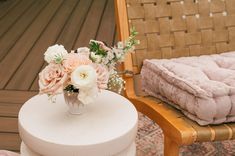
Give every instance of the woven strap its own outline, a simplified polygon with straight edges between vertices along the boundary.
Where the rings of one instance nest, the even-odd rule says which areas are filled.
[[[184,120],[184,121],[193,128],[196,132],[197,133],[195,141],[198,142],[213,141],[230,140],[235,138],[235,125],[234,123],[230,123],[217,125],[204,126],[200,126],[195,122],[191,120],[184,116],[182,117]]]
[[[140,45],[136,47],[136,52],[133,56],[133,65],[136,66],[141,67],[143,59],[150,58],[171,58],[185,56],[192,56],[206,54],[222,53],[223,52],[235,50],[235,0],[126,0],[129,21],[129,25],[135,27],[139,33],[137,38],[141,41]]]

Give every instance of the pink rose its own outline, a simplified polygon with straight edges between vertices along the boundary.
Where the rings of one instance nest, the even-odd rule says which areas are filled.
[[[99,64],[95,64],[94,67],[96,69],[97,77],[97,85],[99,89],[105,89],[107,88],[107,84],[109,79],[109,73],[107,69],[103,66]]]
[[[88,55],[87,54],[79,53],[71,53],[67,55],[64,60],[62,64],[63,64],[64,69],[67,73],[71,73],[74,69],[80,65],[87,65],[92,63],[92,61],[90,60]]]
[[[68,79],[67,73],[66,73],[61,65],[57,64],[55,64],[51,63],[42,70],[39,74],[39,80],[40,94],[44,93],[52,95],[55,95],[63,92],[63,86],[66,82]]]

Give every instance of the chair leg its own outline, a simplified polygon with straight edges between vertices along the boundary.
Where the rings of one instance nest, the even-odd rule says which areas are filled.
[[[164,156],[177,156],[179,155],[179,151],[180,147],[175,141],[168,137],[169,136],[164,135]]]

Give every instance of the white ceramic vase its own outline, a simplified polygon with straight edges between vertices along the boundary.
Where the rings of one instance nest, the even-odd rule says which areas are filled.
[[[64,91],[64,95],[65,103],[67,104],[69,113],[74,115],[78,115],[83,113],[84,111],[84,106],[85,106],[80,100],[79,101],[77,97],[79,93],[77,92],[72,92]]]

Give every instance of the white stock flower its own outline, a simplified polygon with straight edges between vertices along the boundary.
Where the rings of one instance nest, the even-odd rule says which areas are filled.
[[[79,66],[73,71],[71,75],[71,79],[72,85],[73,85],[80,90],[81,89],[88,89],[94,87],[95,84],[96,86],[97,76],[95,69],[92,66],[88,65],[82,65],[80,66]]]
[[[109,63],[109,59],[107,57],[103,57],[101,61],[103,65],[107,65]]]
[[[110,51],[109,53],[108,51],[106,58],[107,56],[108,60],[112,60],[114,57],[114,55],[112,51]]]
[[[121,60],[124,54],[122,49],[112,48],[114,49],[112,49],[115,54],[117,59],[120,60]]]
[[[79,93],[77,98],[84,104],[88,104],[93,103],[98,94],[98,88],[95,86],[89,89],[79,89]]]
[[[117,43],[117,48],[119,49],[123,49],[124,47],[124,43],[120,41]]]
[[[63,61],[64,56],[68,54],[68,53],[65,49],[63,45],[61,45],[55,44],[57,45],[50,46],[46,51],[44,54],[44,59],[47,63],[51,63],[53,62],[57,63],[61,63],[62,59]]]

